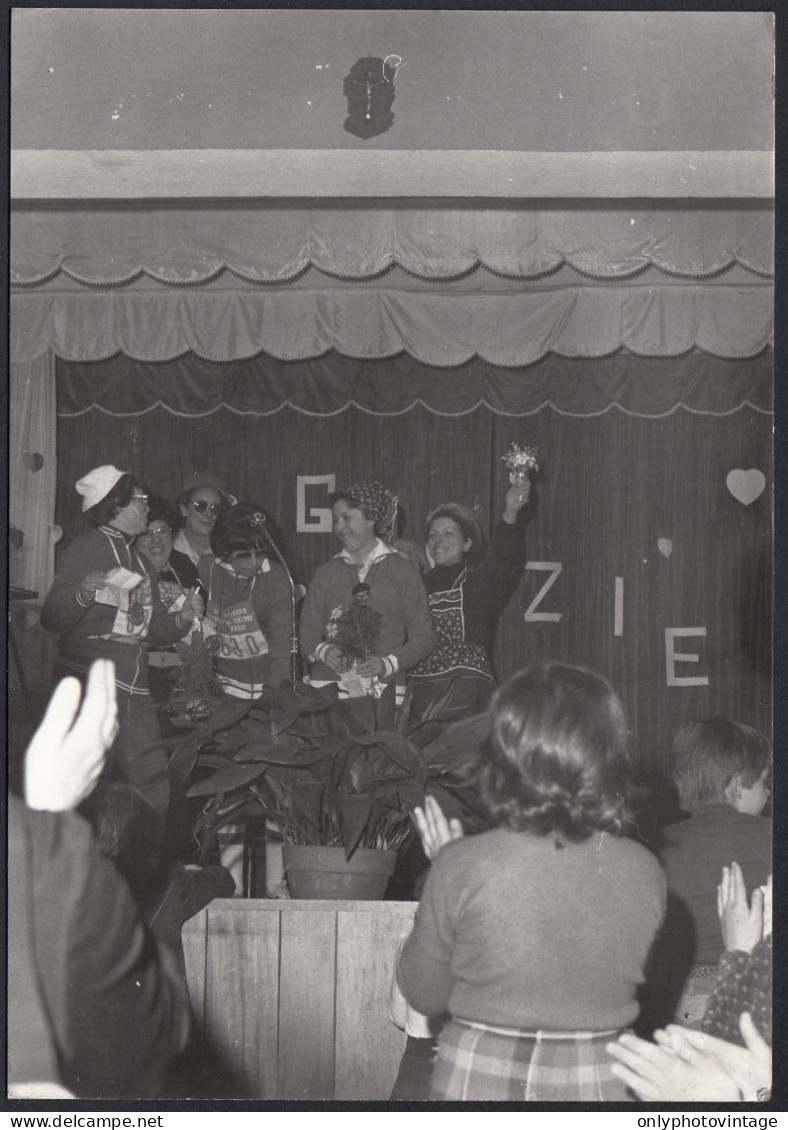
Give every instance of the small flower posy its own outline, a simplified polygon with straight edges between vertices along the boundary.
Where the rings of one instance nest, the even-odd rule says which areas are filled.
[[[538,448],[512,443],[510,449],[502,458],[509,470],[509,479],[512,484],[528,479],[530,471],[539,471],[538,456]]]

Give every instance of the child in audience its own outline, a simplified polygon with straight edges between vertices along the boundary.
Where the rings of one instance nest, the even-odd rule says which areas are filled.
[[[519,672],[497,692],[491,703],[491,738],[480,759],[479,788],[494,830],[448,843],[436,856],[426,882],[415,926],[402,951],[397,982],[408,1004],[427,1016],[452,1013],[441,1033],[431,1092],[432,1100],[507,1101],[591,1101],[627,1099],[626,1087],[612,1073],[613,1060],[605,1048],[615,1033],[628,1026],[638,1014],[636,991],[665,908],[665,883],[661,868],[650,852],[624,834],[632,829],[630,771],[626,751],[627,729],[621,704],[604,678],[582,668],[552,662]]]
[[[717,964],[723,952],[723,937],[717,913],[717,880],[724,866],[735,858],[745,885],[750,891],[765,883],[771,871],[771,821],[760,815],[769,797],[772,753],[766,737],[750,727],[721,717],[686,723],[674,735],[672,769],[682,808],[690,813],[690,818],[664,829],[660,857],[667,878],[669,898],[667,919],[655,973],[656,995],[673,1008],[663,1019],[671,1018],[688,1025],[699,1026],[717,975]]]

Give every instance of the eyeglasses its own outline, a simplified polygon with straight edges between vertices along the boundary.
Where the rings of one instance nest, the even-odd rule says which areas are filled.
[[[201,513],[208,512],[212,514],[218,513],[222,508],[222,503],[210,503],[205,500],[199,499],[193,499],[188,502],[196,512]]]
[[[133,494],[131,501],[137,501],[147,505],[150,497],[146,494]]]

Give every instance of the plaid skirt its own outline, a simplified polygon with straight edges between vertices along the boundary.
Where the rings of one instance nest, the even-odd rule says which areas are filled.
[[[612,1074],[613,1059],[605,1050],[606,1045],[618,1037],[621,1030],[564,1032],[545,1031],[520,1032],[452,1018],[440,1033],[438,1055],[433,1072],[430,1097],[431,1101],[570,1102],[610,1102],[633,1101],[626,1085]]]

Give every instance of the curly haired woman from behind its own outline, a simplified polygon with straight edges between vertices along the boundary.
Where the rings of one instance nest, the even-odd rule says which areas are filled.
[[[441,1033],[430,1098],[451,1101],[620,1101],[628,1098],[625,1086],[612,1072],[613,1060],[605,1046],[638,1015],[636,992],[665,909],[665,880],[656,858],[626,835],[633,830],[626,722],[620,702],[605,679],[581,667],[551,663],[519,671],[495,695],[490,706],[491,739],[481,754],[477,781],[493,826],[491,831],[450,842],[439,851],[428,876],[414,929],[404,946],[398,970],[398,984],[410,1006],[427,1015],[452,1014]]]

